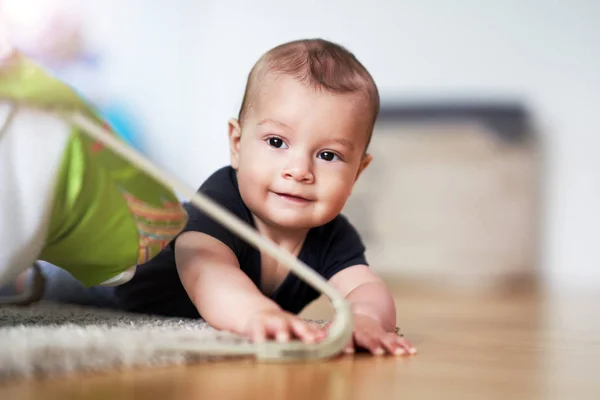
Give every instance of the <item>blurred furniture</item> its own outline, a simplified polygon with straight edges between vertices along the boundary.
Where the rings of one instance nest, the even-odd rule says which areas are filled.
[[[431,283],[481,289],[500,286],[515,289],[517,285],[536,281],[539,194],[539,143],[530,125],[528,112],[518,104],[489,104],[483,105],[384,105],[373,136],[370,152],[374,159],[357,183],[353,194],[344,211],[359,228],[368,249],[367,254],[369,262],[376,271],[388,279]]]

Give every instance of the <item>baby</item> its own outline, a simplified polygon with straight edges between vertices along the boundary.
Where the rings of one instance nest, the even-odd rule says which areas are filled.
[[[229,120],[230,165],[215,172],[199,189],[315,270],[326,279],[352,304],[354,319],[353,339],[345,350],[352,353],[357,346],[376,354],[408,355],[416,352],[409,341],[395,334],[396,315],[394,302],[384,283],[369,268],[364,254],[365,248],[356,230],[341,212],[358,178],[372,160],[367,150],[379,108],[378,90],[370,74],[356,58],[342,47],[323,39],[294,41],[278,46],[264,54],[250,72],[238,119]],[[154,259],[140,266],[132,281],[115,289],[123,307],[132,311],[183,317],[201,317],[214,327],[247,336],[256,341],[271,339],[286,341],[294,337],[307,343],[322,340],[327,332],[297,317],[300,311],[319,296],[317,292],[267,255],[261,253],[197,209],[188,205],[189,222],[180,235]]]

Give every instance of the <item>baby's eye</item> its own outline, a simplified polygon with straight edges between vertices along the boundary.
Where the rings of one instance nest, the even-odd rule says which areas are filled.
[[[270,137],[272,138],[267,139],[269,145],[276,148],[281,148],[286,145],[285,144],[282,139],[274,137]]]
[[[319,153],[319,158],[320,158],[326,161],[333,161],[337,158],[339,161],[339,158],[335,153],[327,151],[326,151]]]

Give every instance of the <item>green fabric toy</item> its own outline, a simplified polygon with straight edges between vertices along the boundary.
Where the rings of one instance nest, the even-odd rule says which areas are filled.
[[[71,88],[19,53],[14,53],[9,57],[0,61],[0,284],[8,283],[38,260],[47,261],[66,270],[86,286],[120,284],[132,278],[136,265],[151,259],[180,232],[187,220],[187,214],[172,191],[100,144],[57,115],[45,111],[77,111],[108,128],[88,103]]]

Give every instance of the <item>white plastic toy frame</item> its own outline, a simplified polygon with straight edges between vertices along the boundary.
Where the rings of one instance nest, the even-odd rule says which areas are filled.
[[[76,126],[88,135],[101,142],[107,147],[163,184],[187,198],[195,206],[256,248],[268,254],[322,294],[329,298],[336,313],[329,329],[328,337],[320,343],[307,344],[300,341],[291,341],[287,343],[272,341],[232,345],[224,344],[196,344],[188,342],[182,343],[164,343],[164,350],[216,356],[254,356],[257,360],[272,361],[303,361],[324,359],[338,355],[351,339],[353,330],[351,309],[349,303],[322,277],[295,257],[279,247],[273,242],[256,232],[253,228],[209,198],[191,188],[177,178],[158,168],[134,149],[130,147],[90,119],[79,113],[59,112],[63,119]]]

